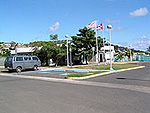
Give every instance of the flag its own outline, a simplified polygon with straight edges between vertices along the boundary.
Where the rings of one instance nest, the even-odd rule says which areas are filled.
[[[89,25],[88,23],[88,28],[95,28],[96,26],[96,21],[91,22]]]
[[[96,29],[99,30],[103,30],[103,24],[102,23],[98,25]]]

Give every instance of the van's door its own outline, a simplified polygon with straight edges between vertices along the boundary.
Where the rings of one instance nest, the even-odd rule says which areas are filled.
[[[10,69],[14,68],[13,67],[13,62],[12,64],[13,60],[13,58],[14,57],[11,56],[7,57],[4,63],[5,68]]]
[[[18,66],[22,67],[23,70],[25,68],[23,56],[16,56],[15,62],[14,63],[14,67],[18,67]]]
[[[33,65],[32,59],[31,61],[31,57],[27,56],[26,57],[25,55],[24,60],[25,69],[33,68],[32,64]]]

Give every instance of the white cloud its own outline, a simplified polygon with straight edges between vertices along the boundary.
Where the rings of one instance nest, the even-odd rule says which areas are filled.
[[[125,28],[119,27],[112,29],[112,31],[120,31],[124,29]]]
[[[133,48],[143,50],[147,50],[148,46],[149,48],[150,43],[150,39],[149,39],[145,36],[143,36],[141,37],[135,41],[131,43],[133,44],[131,44]]]
[[[135,17],[140,16],[144,16],[148,14],[149,13],[148,9],[144,7],[145,8],[141,8],[129,13],[131,15],[129,16]]]
[[[105,22],[110,24],[115,23],[120,23],[120,20],[105,20]]]
[[[49,30],[52,32],[54,32],[58,30],[60,25],[60,23],[58,22],[54,23],[56,24],[51,25]]]

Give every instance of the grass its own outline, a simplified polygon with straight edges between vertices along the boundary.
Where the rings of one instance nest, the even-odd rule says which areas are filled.
[[[75,73],[67,75],[66,78],[71,77],[82,77],[89,76],[102,73],[105,71],[95,71],[97,72],[85,73]]]
[[[133,64],[113,64],[113,69],[116,70],[129,68],[136,67],[140,66],[139,65]],[[99,65],[94,65],[94,68],[93,69],[96,70],[109,70],[110,66],[109,64],[105,65],[106,64],[103,64]],[[92,69],[92,67],[92,65],[88,65],[84,66],[73,67],[71,68],[82,69]]]
[[[140,65],[132,64],[113,64],[113,69],[116,70],[125,69],[130,68],[137,67]],[[105,71],[95,71],[97,72],[87,73],[77,73],[71,74],[67,76],[66,77],[66,78],[71,77],[83,77],[92,75],[102,73]],[[94,68],[92,69],[97,70],[109,70],[110,69],[110,65],[106,64],[108,65],[102,64],[100,65],[94,65]],[[73,67],[71,68],[77,69],[91,69],[92,67],[92,65],[86,65],[82,66]],[[72,67],[68,67],[70,68]]]
[[[110,65],[109,64],[105,65],[106,64],[101,64],[99,65],[95,64],[93,68],[93,70],[100,70],[100,71],[93,72],[89,73],[75,73],[67,75],[65,78],[72,77],[81,77],[90,76],[95,74],[99,74],[104,72],[106,72],[101,70],[108,70],[110,69]],[[134,64],[113,64],[112,66],[114,70],[126,69],[129,68],[137,67],[140,65]],[[62,66],[58,66],[57,67],[55,66],[51,68],[57,68],[64,67],[70,69],[80,69],[91,70],[92,68],[92,64],[88,65],[79,65],[71,67]],[[44,66],[47,67],[49,66]]]
[[[67,67],[65,66],[42,66],[40,67],[49,68],[58,68]]]

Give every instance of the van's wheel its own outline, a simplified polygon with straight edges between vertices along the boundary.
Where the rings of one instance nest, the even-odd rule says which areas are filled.
[[[38,70],[38,66],[35,65],[33,68],[34,71],[37,71]]]
[[[23,70],[22,69],[21,67],[17,67],[16,69],[17,73],[19,73]]]

